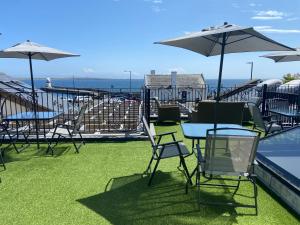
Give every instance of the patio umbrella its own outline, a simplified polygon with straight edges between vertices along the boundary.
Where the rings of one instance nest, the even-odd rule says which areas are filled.
[[[300,61],[300,49],[296,49],[295,51],[288,51],[276,52],[269,54],[261,56],[267,58],[272,59],[276,62],[285,62],[296,61]]]
[[[217,103],[220,99],[220,93],[221,83],[223,64],[224,54],[232,53],[245,52],[268,51],[285,51],[294,50],[294,49],[277,42],[271,39],[256,31],[251,27],[244,28],[236,25],[231,25],[224,22],[224,25],[217,27],[211,27],[207,29],[203,29],[202,31],[193,33],[180,37],[163,41],[155,42],[155,44],[160,44],[173,46],[182,48],[190,50],[199,53],[208,57],[210,56],[221,55],[219,71],[217,90]]]
[[[15,58],[28,59],[29,61],[31,81],[33,106],[35,120],[36,130],[37,144],[39,149],[38,127],[37,119],[36,114],[37,111],[36,106],[36,100],[34,84],[32,64],[32,59],[49,61],[52,60],[59,58],[78,56],[80,55],[78,55],[67,52],[62,51],[52,48],[41,45],[28,40],[22,43],[19,43],[9,48],[0,51],[0,58]]]

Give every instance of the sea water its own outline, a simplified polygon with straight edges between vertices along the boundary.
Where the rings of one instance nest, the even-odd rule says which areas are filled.
[[[73,88],[94,88],[101,89],[118,88],[116,89],[125,88],[129,88],[130,84],[130,79],[93,79],[89,78],[85,79],[80,78],[78,79],[51,79],[52,83],[52,86],[66,87]],[[234,87],[247,81],[246,79],[222,79],[222,87]],[[144,79],[131,79],[131,85],[132,89],[142,88],[144,84]],[[45,87],[46,83],[46,79],[35,79],[35,87],[40,88]],[[206,84],[212,88],[217,86],[217,79],[206,79]],[[25,79],[21,81],[31,84],[30,79]]]

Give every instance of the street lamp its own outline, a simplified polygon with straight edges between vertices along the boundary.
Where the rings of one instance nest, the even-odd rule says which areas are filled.
[[[251,73],[250,78],[252,81],[253,71],[253,62],[251,61],[252,62],[247,62],[247,64],[251,64]]]
[[[130,82],[129,91],[131,94],[131,77],[132,71],[130,70],[126,70],[123,72],[128,72],[130,75]]]

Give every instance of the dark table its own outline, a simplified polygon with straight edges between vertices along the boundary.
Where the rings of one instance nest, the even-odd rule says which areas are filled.
[[[36,117],[35,119],[34,112],[24,112],[13,115],[8,116],[2,120],[5,120],[9,122],[12,121],[32,121],[36,119],[39,120],[50,120],[55,118],[59,116],[61,113],[56,112],[52,112],[46,111],[48,112],[38,112],[36,113]]]
[[[294,120],[298,118],[300,118],[300,111],[299,111],[295,109],[290,110],[288,109],[269,109],[269,112],[277,115],[286,117],[291,118],[292,118],[292,127],[294,124]]]
[[[36,121],[34,120],[40,121],[44,121],[44,122],[48,120],[54,119],[60,115],[62,114],[58,112],[46,111],[44,112],[36,112],[36,117],[34,116],[34,112],[24,112],[13,115],[8,116],[2,120],[9,122],[15,121],[17,125],[16,130],[17,128],[17,132],[20,125],[19,125],[21,121]],[[44,136],[46,135],[45,130],[45,122],[44,125]],[[37,139],[38,149],[39,147],[39,143]]]
[[[196,139],[199,145],[199,139],[205,139],[207,130],[215,128],[215,124],[213,123],[185,123],[181,124],[182,131],[185,138],[192,139],[192,145],[194,149],[194,142]],[[237,128],[242,129],[245,127],[240,126],[242,125],[232,124],[218,124],[217,123],[216,128]],[[238,134],[235,132],[240,132],[238,131],[228,131],[227,129],[226,134]],[[252,132],[247,132],[246,132],[247,134],[249,133],[251,136]],[[244,133],[245,135],[245,131],[240,131]],[[230,132],[232,133],[227,133]]]

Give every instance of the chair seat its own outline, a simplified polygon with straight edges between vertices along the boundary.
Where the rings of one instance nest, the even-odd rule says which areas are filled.
[[[56,130],[56,134],[65,135],[69,135],[69,133],[67,129],[66,128],[62,128],[58,127]],[[55,129],[51,129],[48,134],[52,134],[51,135],[54,133]],[[73,130],[70,129],[71,135],[73,131]]]
[[[179,154],[178,149],[176,144],[172,144],[174,145],[169,145],[165,146],[163,153],[161,157],[162,159],[165,158],[169,158],[179,156]],[[179,146],[181,151],[184,157],[185,156],[190,154],[190,153],[186,146],[185,147],[184,143],[179,143]],[[157,159],[157,157],[154,158]],[[162,148],[161,146],[160,149]],[[160,151],[159,152],[160,154]]]
[[[269,131],[271,133],[277,131],[281,131],[282,129],[282,127],[278,124],[274,124],[276,123],[272,124],[273,125],[269,124],[267,125],[267,129],[269,129],[270,125],[271,127]]]

